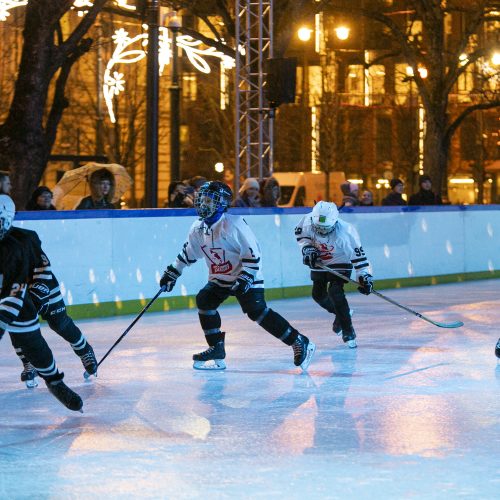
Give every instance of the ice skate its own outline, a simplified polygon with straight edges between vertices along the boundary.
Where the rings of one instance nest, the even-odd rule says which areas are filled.
[[[82,413],[83,402],[80,396],[68,387],[62,380],[63,376],[62,373],[58,375],[57,379],[50,381],[45,381],[48,389],[52,394],[55,397],[65,406],[69,409],[73,411],[79,411]]]
[[[347,344],[349,348],[357,348],[356,335],[354,330],[353,327],[349,333],[348,331],[345,335],[343,332],[342,337],[343,341]]]
[[[500,338],[499,338],[496,345],[495,349],[495,353],[496,357],[500,359]]]
[[[293,350],[294,354],[294,363],[296,366],[300,366],[303,371],[306,371],[310,363],[315,351],[316,347],[314,343],[310,341],[305,335],[298,334],[297,338],[292,345]]]
[[[74,352],[81,358],[82,364],[86,371],[89,376],[93,375],[97,376],[97,372],[98,364],[95,354],[91,345],[87,341],[84,348]]]
[[[336,316],[334,321],[332,327],[333,332],[336,333],[337,336],[341,336],[342,334],[342,328],[340,322]],[[349,312],[349,313],[352,318],[354,311],[355,310],[350,309]]]
[[[222,370],[226,369],[226,365],[224,359],[226,355],[224,347],[224,342],[218,341],[215,346],[211,346],[206,350],[202,352],[193,355],[193,368],[199,370]]]
[[[38,386],[37,373],[33,366],[28,362],[23,363],[24,367],[20,377],[22,382],[25,382],[27,388],[34,388]]]

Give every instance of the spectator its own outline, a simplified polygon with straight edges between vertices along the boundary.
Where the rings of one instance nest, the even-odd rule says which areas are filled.
[[[382,206],[404,206],[408,203],[401,197],[404,189],[404,184],[402,180],[398,178],[393,178],[390,182],[391,191],[382,201]]]
[[[360,206],[374,206],[373,197],[373,195],[371,191],[367,190],[364,190],[362,194],[360,202]]]
[[[4,171],[0,171],[0,194],[10,195],[11,191],[11,184],[10,175],[8,172]]]
[[[263,179],[260,184],[261,186],[261,207],[277,207],[279,200],[281,196],[281,191],[278,180],[273,177],[268,177],[270,178]]]
[[[187,181],[186,197],[184,198],[184,202],[188,204],[191,208],[194,206],[195,195],[199,190],[207,181],[206,177],[200,176],[194,176]]]
[[[251,207],[255,208],[261,206],[260,199],[260,186],[258,180],[254,178],[246,178],[239,191],[239,195],[238,196],[233,203],[233,207]]]
[[[40,186],[36,188],[26,206],[26,211],[51,210],[56,210],[55,206],[52,204],[53,194],[49,188],[45,186]]]
[[[347,181],[342,183],[340,187],[343,194],[342,202],[340,208],[346,207],[357,206],[360,204],[358,197],[359,188],[357,184]]]
[[[432,185],[431,178],[427,175],[421,175],[419,178],[419,182],[420,190],[416,193],[411,196],[409,200],[409,205],[442,205],[442,201],[440,196],[435,194],[432,190]]]
[[[91,195],[82,199],[76,209],[112,209],[116,208],[111,201],[113,199],[115,187],[115,181],[114,176],[107,168],[102,168],[92,173],[89,180]]]
[[[193,208],[193,200],[192,196],[188,196],[188,186],[181,181],[174,181],[169,184],[168,193],[168,198],[165,204],[166,207],[171,208]]]

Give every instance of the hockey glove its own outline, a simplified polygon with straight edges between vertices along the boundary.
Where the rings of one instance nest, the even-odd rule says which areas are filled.
[[[303,260],[304,265],[308,266],[312,269],[316,267],[315,265],[317,260],[319,257],[319,253],[317,249],[313,246],[311,245],[307,245],[302,248]]]
[[[178,270],[171,265],[170,264],[164,272],[160,280],[160,286],[164,291],[171,292],[175,285],[177,280],[181,275]]]
[[[358,287],[358,291],[364,295],[368,295],[372,292],[373,288],[373,277],[369,274],[364,274],[359,277],[358,280],[361,286]]]
[[[253,283],[253,279],[250,275],[241,273],[231,287],[231,291],[237,296],[242,295],[248,292],[251,287]]]
[[[34,304],[37,309],[38,313],[42,315],[48,311],[49,303],[49,298],[50,292],[49,288],[46,284],[36,281],[31,284],[29,288],[30,294]]]

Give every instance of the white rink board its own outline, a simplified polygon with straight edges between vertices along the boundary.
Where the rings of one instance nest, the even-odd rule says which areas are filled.
[[[53,270],[61,283],[64,297],[69,305],[134,300],[151,297],[156,293],[160,276],[165,267],[174,260],[181,248],[190,226],[195,219],[194,212],[185,210],[131,210],[127,211],[100,211],[41,213],[18,213],[15,224],[38,232],[44,248],[52,262]],[[341,215],[343,219],[354,224],[360,233],[362,244],[373,266],[375,279],[388,279],[498,270],[500,266],[500,206],[481,207],[384,208],[362,209]],[[309,271],[302,263],[301,255],[293,233],[294,226],[309,209],[265,209],[258,214],[242,209],[233,212],[243,214],[259,240],[263,256],[263,267],[266,289],[306,285],[310,284]],[[185,271],[171,295],[178,296],[194,295],[205,284],[207,277],[206,265],[200,262]]]

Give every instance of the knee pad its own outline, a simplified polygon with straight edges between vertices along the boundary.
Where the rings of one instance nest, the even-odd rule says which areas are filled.
[[[49,376],[57,372],[57,367],[52,352],[45,340],[42,336],[40,330],[23,334],[14,334],[11,336],[13,345],[16,349],[21,349],[25,357],[37,370],[42,377]]]
[[[249,318],[258,323],[264,329],[275,337],[289,345],[291,345],[295,339],[298,332],[290,325],[288,321],[279,314],[269,308],[259,310],[247,313]]]
[[[198,312],[200,324],[206,335],[218,333],[220,332],[221,323],[221,319],[219,314],[217,310],[207,310],[199,309]]]

